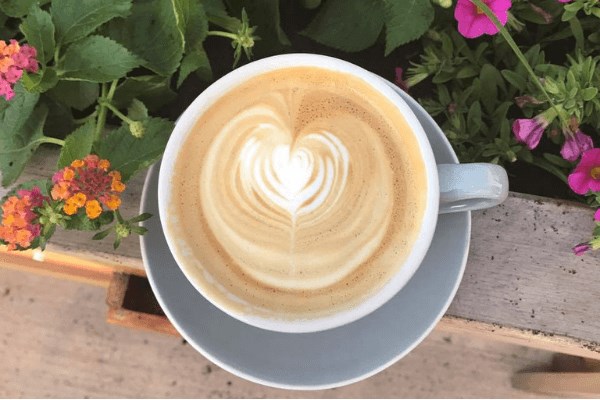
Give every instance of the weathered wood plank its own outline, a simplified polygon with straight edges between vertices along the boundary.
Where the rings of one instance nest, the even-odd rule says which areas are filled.
[[[600,313],[600,256],[594,253],[579,258],[572,254],[571,247],[588,236],[593,228],[593,210],[577,204],[512,193],[504,204],[489,210],[473,213],[472,238],[468,263],[461,287],[447,314],[457,317],[527,330],[540,335],[555,335],[571,337],[581,342],[581,346],[598,353],[600,349],[600,321],[597,317]]]
[[[176,337],[126,329],[105,323],[103,318],[105,289],[16,271],[0,269],[0,376],[0,397],[5,398],[314,398],[452,398],[490,397],[507,398],[540,397],[535,394],[512,389],[510,380],[513,373],[525,368],[548,364],[551,360],[551,353],[453,334],[433,333],[419,346],[399,362],[367,380],[334,390],[304,391],[299,392],[275,389],[248,382],[221,369]]]
[[[593,227],[592,210],[577,204],[512,193],[505,203],[493,209],[473,213],[473,231],[468,265],[459,291],[447,315],[467,322],[474,321],[491,328],[482,330],[506,338],[514,337],[519,343],[529,336],[532,343],[556,343],[556,352],[571,348],[570,353],[600,357],[600,291],[596,288],[600,278],[600,255],[573,256],[570,249],[575,243],[585,239]],[[117,270],[144,275],[138,242],[134,237],[124,241],[122,247],[115,252],[109,240],[98,242],[90,240],[91,234],[76,232],[61,232],[56,234],[46,252],[57,255],[66,254],[106,265]],[[50,176],[54,170],[56,151],[43,148],[35,157],[22,179]],[[143,175],[131,182],[124,195],[123,210],[126,215],[134,215],[138,210]],[[0,253],[5,262],[19,262],[6,253]],[[453,329],[473,329],[473,324],[455,325]],[[504,335],[493,327],[506,328]]]

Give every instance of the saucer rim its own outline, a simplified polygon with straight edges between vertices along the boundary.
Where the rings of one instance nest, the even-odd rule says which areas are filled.
[[[227,371],[237,376],[252,382],[276,388],[291,390],[321,390],[334,388],[358,382],[368,378],[386,369],[404,357],[424,340],[436,326],[447,311],[457,292],[463,277],[470,247],[471,223],[471,212],[460,212],[467,215],[464,230],[466,241],[457,276],[452,289],[443,306],[427,328],[412,343],[390,360],[367,372],[350,379],[340,380],[326,384],[314,385],[306,385],[288,384],[256,377],[238,369],[224,362],[220,361],[218,357],[203,349],[181,326],[172,314],[161,295],[149,264],[151,257],[145,243],[144,236],[140,236],[140,245],[144,267],[153,292],[158,302],[169,320],[186,341],[197,351],[210,361]],[[150,167],[145,178],[139,209],[144,210],[146,204],[151,196],[158,193],[150,193],[150,182],[155,174],[159,172],[160,161]],[[414,99],[391,83],[383,80],[398,93],[409,106],[416,116],[422,115],[431,118],[422,107]],[[436,132],[451,155],[454,163],[458,163],[458,159],[448,140],[436,123],[431,119],[436,128]],[[290,334],[281,332],[265,331],[266,334]],[[170,251],[165,242],[165,250]],[[411,285],[410,279],[405,286]],[[301,335],[310,335],[314,333],[305,333]],[[335,329],[345,329],[343,326]],[[229,319],[234,317],[227,315]]]

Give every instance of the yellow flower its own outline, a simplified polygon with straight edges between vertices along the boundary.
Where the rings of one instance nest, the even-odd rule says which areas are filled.
[[[100,204],[97,200],[91,200],[86,202],[85,207],[86,205],[86,213],[89,218],[92,219],[99,217],[102,212],[102,208]]]
[[[103,170],[106,171],[110,168],[110,163],[108,160],[102,159],[98,162],[98,167]]]
[[[67,200],[67,202],[72,201],[79,209],[79,207],[83,207],[85,205],[87,198],[87,197],[84,193],[78,192],[80,193],[77,193]]]
[[[116,210],[120,206],[121,202],[121,199],[116,195],[110,195],[106,201],[104,201],[104,203],[108,208],[112,210]]]
[[[69,184],[66,182],[58,182],[60,183],[54,185],[51,191],[51,195],[54,200],[63,200],[69,197],[70,195],[69,188]]]
[[[63,180],[66,181],[71,181],[75,177],[75,173],[73,170],[73,169],[67,167],[67,168],[64,169],[63,176]]]
[[[71,167],[75,168],[79,168],[84,166],[84,164],[83,160],[77,160],[79,159],[75,160],[71,163]]]
[[[77,213],[78,209],[78,207],[73,203],[68,201],[64,204],[63,208],[64,212],[68,215],[73,215]]]

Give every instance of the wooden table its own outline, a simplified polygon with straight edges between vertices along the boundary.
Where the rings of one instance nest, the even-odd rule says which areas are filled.
[[[593,227],[593,210],[578,204],[511,192],[505,203],[492,209],[473,213],[471,247],[465,274],[455,299],[437,328],[444,331],[477,333],[486,337],[577,356],[600,360],[600,256],[592,253],[578,258],[571,253],[572,246],[588,237]],[[117,251],[113,251],[111,241],[91,241],[92,233],[59,231],[45,251],[0,252],[0,266],[27,270],[37,273],[57,275],[108,288],[108,321],[134,327],[177,334],[166,318],[158,313],[147,313],[123,308],[123,301],[131,276],[145,277],[138,240],[134,237],[125,240]],[[50,176],[55,169],[56,150],[41,148],[19,181]],[[139,176],[130,182],[123,198],[123,216],[131,216],[138,212],[143,176]],[[7,191],[0,188],[1,196]]]

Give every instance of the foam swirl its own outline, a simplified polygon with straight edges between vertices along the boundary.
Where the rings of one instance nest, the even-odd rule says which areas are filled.
[[[290,68],[255,77],[220,97],[196,122],[178,156],[172,188],[173,214],[168,223],[180,259],[186,260],[183,268],[212,300],[241,312],[280,318],[300,318],[326,315],[359,303],[387,282],[402,265],[402,261],[417,237],[426,202],[426,182],[418,145],[404,119],[395,106],[357,78],[316,68]]]
[[[243,110],[223,126],[209,150],[203,169],[201,189],[202,204],[210,226],[219,242],[246,273],[264,284],[281,289],[316,289],[328,286],[343,279],[370,256],[380,245],[389,223],[394,198],[385,192],[391,188],[391,171],[384,161],[385,149],[377,142],[359,146],[353,137],[373,137],[372,127],[350,114],[331,115],[304,123],[295,117],[299,111],[289,107],[301,104],[303,100],[275,93],[262,98],[260,102]]]

